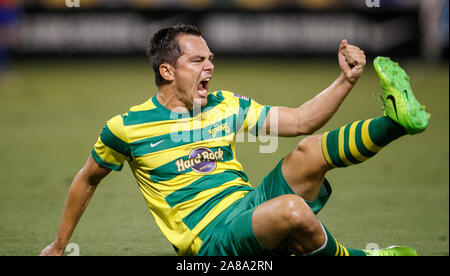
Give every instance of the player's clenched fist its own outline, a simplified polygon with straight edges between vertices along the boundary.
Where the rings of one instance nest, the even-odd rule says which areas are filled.
[[[347,40],[343,40],[340,45],[338,56],[340,66],[347,80],[352,84],[356,83],[363,71],[364,67],[366,64],[366,57],[363,51],[359,48],[353,45],[348,44]]]

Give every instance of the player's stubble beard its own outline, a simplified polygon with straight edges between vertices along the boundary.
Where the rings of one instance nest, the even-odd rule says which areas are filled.
[[[207,98],[202,99],[201,97],[198,97],[197,87],[196,85],[194,89],[190,88],[190,92],[184,91],[179,91],[177,92],[177,96],[178,100],[184,104],[184,108],[188,110],[193,110],[197,108],[201,109],[201,107],[206,105],[207,103]]]
[[[191,99],[185,99],[181,100],[184,104],[186,108],[186,109],[196,111],[194,110],[199,109],[200,110],[203,105],[204,107],[207,103],[207,98],[204,98],[204,99],[196,97],[197,91],[196,92],[195,90],[194,95]],[[209,96],[209,91],[208,94]],[[194,113],[195,115],[195,112]]]

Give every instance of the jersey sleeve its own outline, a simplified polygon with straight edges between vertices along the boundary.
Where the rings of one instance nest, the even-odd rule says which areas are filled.
[[[122,116],[118,115],[107,121],[93,149],[92,148],[91,154],[94,159],[100,166],[111,169],[119,172],[123,167],[125,160],[132,160],[131,152],[129,144],[127,142],[127,138],[123,122]]]
[[[258,133],[262,127],[265,121],[267,115],[271,107],[267,105],[262,105],[250,98],[236,94],[233,95],[238,98],[239,102],[238,124],[237,131],[243,127],[245,132],[246,131],[254,136],[258,136]]]

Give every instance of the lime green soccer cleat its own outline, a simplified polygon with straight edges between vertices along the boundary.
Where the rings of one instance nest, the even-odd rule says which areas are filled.
[[[393,246],[386,248],[382,249],[370,250],[363,250],[366,254],[368,256],[417,256],[417,252],[412,248],[399,246]]]
[[[377,57],[374,61],[374,67],[380,79],[380,83],[384,94],[381,97],[384,107],[384,114],[394,120],[404,128],[408,134],[414,134],[422,132],[426,129],[431,115],[425,111],[425,107],[418,102],[413,93],[409,81],[409,77],[401,67],[395,62],[386,57]]]

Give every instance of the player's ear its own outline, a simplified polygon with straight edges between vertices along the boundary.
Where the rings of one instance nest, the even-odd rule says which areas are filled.
[[[174,79],[175,74],[173,66],[167,63],[163,63],[159,66],[159,70],[160,74],[165,80],[169,81],[173,81]]]

